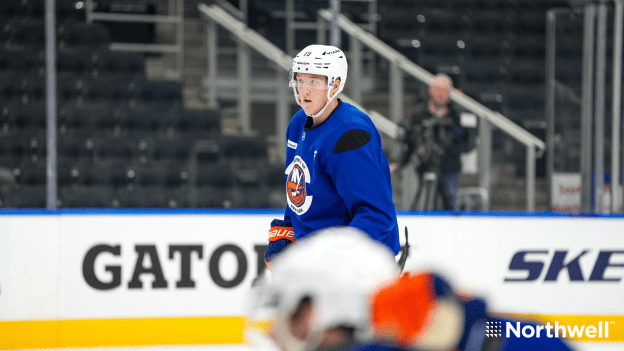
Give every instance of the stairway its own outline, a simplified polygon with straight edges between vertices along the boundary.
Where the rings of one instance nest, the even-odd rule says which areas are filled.
[[[515,176],[517,165],[509,159],[501,150],[500,152],[494,152],[492,159],[490,201],[490,209],[494,211],[526,211],[526,179]],[[547,187],[546,179],[543,177],[536,178],[535,201],[535,210],[539,212],[544,211],[549,211]]]

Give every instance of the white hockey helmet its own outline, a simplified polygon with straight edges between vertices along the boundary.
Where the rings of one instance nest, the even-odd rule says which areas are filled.
[[[399,272],[392,253],[383,245],[374,241],[361,231],[351,227],[334,227],[319,232],[293,245],[273,262],[271,281],[269,290],[273,297],[266,300],[271,302],[275,308],[273,331],[275,342],[285,351],[303,351],[315,349],[321,341],[325,330],[336,327],[346,327],[353,328],[355,337],[360,340],[373,336],[370,315],[370,298],[377,287],[397,277]],[[312,303],[312,317],[306,339],[301,341],[291,332],[289,319],[306,298]]]
[[[304,73],[322,75],[327,77],[327,84],[329,88],[327,91],[327,103],[322,109],[310,117],[318,117],[323,113],[329,104],[343,89],[346,83],[348,67],[346,57],[343,51],[334,46],[324,45],[309,45],[296,55],[293,59],[293,65],[289,75],[289,86],[293,88],[294,93],[297,103],[301,105],[296,79],[297,73]],[[340,78],[340,86],[334,95],[330,96],[331,89],[338,78]]]

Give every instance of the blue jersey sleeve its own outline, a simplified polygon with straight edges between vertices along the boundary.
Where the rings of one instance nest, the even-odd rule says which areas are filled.
[[[374,240],[385,243],[396,255],[400,248],[396,218],[396,212],[392,198],[392,189],[389,179],[389,172],[386,176],[383,167],[387,166],[379,140],[367,130],[353,129],[344,133],[337,142],[333,152],[327,159],[327,170],[335,185],[337,191],[344,201],[352,218],[349,225],[362,230],[370,235]]]

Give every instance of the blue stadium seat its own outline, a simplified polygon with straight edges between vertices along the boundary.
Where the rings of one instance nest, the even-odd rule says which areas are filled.
[[[136,97],[139,101],[152,102],[165,102],[181,104],[182,102],[182,88],[179,82],[169,81],[162,81],[146,80],[137,82],[137,92]]]
[[[115,127],[120,125],[120,120],[119,116],[114,114],[110,104],[103,102],[101,103],[87,103],[79,105],[72,105],[64,106],[59,114],[59,122],[69,130],[77,130],[90,133],[112,131]]]
[[[199,208],[231,208],[234,203],[234,197],[231,188],[223,188],[210,186],[197,188],[196,190],[191,190],[194,192],[197,199],[197,204],[195,205]]]
[[[231,159],[234,158],[267,158],[267,148],[265,138],[263,137],[233,136],[224,136],[222,139],[222,145],[221,149],[224,157]]]
[[[96,68],[100,74],[120,73],[131,74],[139,74],[144,75],[144,66],[143,55],[139,53],[111,51],[105,48],[95,51],[93,58],[96,64]]]
[[[121,74],[105,74],[88,81],[86,84],[86,93],[85,98],[90,102],[105,102],[117,104],[123,103],[127,103],[135,97],[136,93],[136,85],[140,84],[141,78],[133,75]]]
[[[0,47],[0,71],[5,71],[12,70],[27,73],[38,70],[42,70],[44,66],[44,50],[30,50],[19,47],[12,47]]]
[[[21,170],[21,174],[19,178],[19,183],[23,185],[33,186],[38,185],[46,185],[46,163],[31,163],[27,162],[22,165]]]
[[[150,135],[156,133],[166,133],[167,130],[174,128],[176,117],[175,111],[169,103],[153,102],[155,103],[148,103],[140,104],[120,110],[123,127],[129,131],[138,135],[143,134]]]
[[[60,47],[57,52],[57,69],[62,72],[67,71],[83,74],[89,72],[96,67],[93,48],[86,47],[88,48],[80,47]]]
[[[267,189],[259,188],[234,188],[232,192],[233,202],[233,207],[238,208],[248,208],[252,209],[259,208],[269,208],[271,202],[269,196],[269,192]]]
[[[47,115],[45,101],[41,100],[33,101],[26,105],[18,104],[14,104],[9,117],[9,124],[11,128],[26,129],[45,130],[47,119],[46,121]]]
[[[464,79],[469,82],[474,83],[499,82],[505,79],[506,69],[502,60],[494,59],[491,60],[483,59],[481,60],[471,60],[464,65],[463,70]]]
[[[107,29],[103,24],[97,23],[90,24],[79,22],[68,22],[58,27],[58,41],[59,47],[87,47],[96,48],[110,43],[110,37]]]
[[[68,159],[59,155],[57,159],[57,183],[58,187],[73,186],[77,186],[80,173],[79,170],[79,161]]]
[[[220,112],[212,109],[190,109],[182,108],[176,111],[177,118],[176,129],[185,135],[193,134],[201,136],[205,138],[215,137],[221,134],[221,119]]]
[[[75,163],[93,161],[94,155],[94,140],[83,136],[78,136],[62,135],[57,137],[57,150],[59,159]]]
[[[539,84],[544,81],[544,59],[515,59],[509,66],[509,77],[513,84]]]
[[[8,101],[12,100],[16,100],[21,98],[24,92],[24,88],[26,75],[22,72],[12,70],[10,71],[0,71],[0,80],[3,84],[0,84],[0,98]]]
[[[185,161],[185,162],[189,160],[190,154],[192,147],[192,141],[185,139],[170,139],[168,140],[159,140],[153,147],[150,154],[151,158],[155,161],[172,161],[176,160]]]
[[[19,20],[14,20],[7,24],[9,32],[10,32],[8,42],[9,46],[12,46],[26,48],[32,50],[43,50],[45,42],[45,27],[43,19],[24,18]]]
[[[173,196],[170,191],[161,187],[149,187],[145,188],[138,187],[134,188],[123,188],[118,190],[117,194],[117,198],[119,201],[120,207],[125,208],[169,208]]]
[[[137,141],[129,138],[118,138],[104,137],[95,139],[95,145],[94,149],[96,160],[107,160],[112,159],[130,161],[138,160],[140,153]]]
[[[129,184],[131,181],[127,175],[128,164],[124,161],[114,160],[110,160],[106,162],[101,161],[96,164],[83,165],[79,170],[78,184],[86,186],[103,185],[115,188],[120,188]]]
[[[114,188],[107,186],[101,186],[97,185],[95,186],[69,186],[61,187],[60,191],[61,207],[66,208],[112,208],[115,191]]]
[[[282,189],[286,188],[285,187],[285,169],[283,165],[269,165],[265,173],[265,183],[270,187],[274,187]]]
[[[177,167],[175,163],[169,163],[165,162],[163,163],[155,164],[148,166],[143,166],[135,168],[137,175],[137,180],[136,184],[141,187],[151,187],[176,188],[184,185],[188,179],[188,171],[185,178],[185,168]]]
[[[15,187],[4,196],[4,207],[9,208],[46,208],[46,198],[47,194],[45,185],[40,185],[36,186],[23,186]]]
[[[26,15],[26,7],[23,5],[21,0],[4,0],[0,2],[0,17],[11,18],[17,18]],[[1,23],[6,23],[5,21]]]
[[[201,187],[206,186],[210,186],[224,188],[231,188],[234,184],[234,179],[230,163],[226,162],[222,162],[220,163],[208,164],[200,166],[198,170],[197,181],[195,185]]]
[[[78,100],[83,100],[85,92],[85,82],[84,77],[79,73],[66,71],[64,72],[59,72],[57,76],[57,98],[61,104],[74,103]]]

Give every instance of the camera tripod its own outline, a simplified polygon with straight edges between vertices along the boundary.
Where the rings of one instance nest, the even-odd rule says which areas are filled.
[[[447,190],[437,172],[433,172],[429,171],[422,174],[420,178],[419,187],[413,202],[411,208],[415,210],[426,211],[452,209]]]

